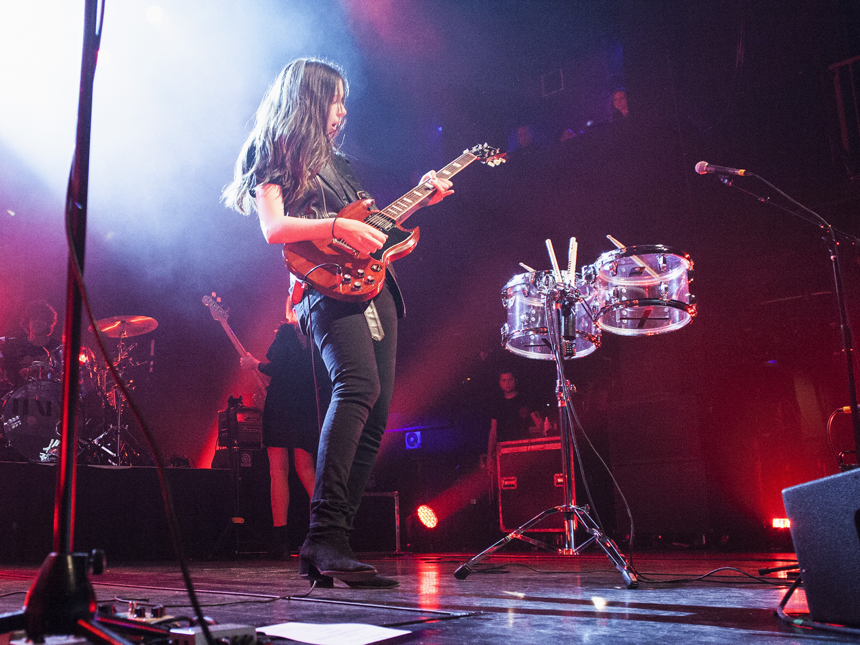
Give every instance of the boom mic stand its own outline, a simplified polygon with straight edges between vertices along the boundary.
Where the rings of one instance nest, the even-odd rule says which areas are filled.
[[[860,460],[860,414],[854,369],[854,349],[853,338],[847,315],[842,277],[838,254],[837,230],[820,215],[796,201],[781,190],[760,176],[748,171],[737,172],[727,168],[728,174],[739,174],[755,177],[810,215],[809,217],[779,204],[773,203],[770,198],[758,196],[747,190],[734,185],[734,182],[723,173],[718,172],[721,182],[728,186],[750,195],[761,203],[769,204],[818,226],[827,232],[824,238],[827,245],[832,267],[841,335],[842,349],[846,364],[848,392],[855,443],[855,450]],[[845,237],[855,242],[860,242],[857,238],[840,232]],[[841,470],[850,468],[841,463]]]
[[[551,345],[557,371],[557,394],[561,437],[564,504],[547,509],[525,523],[459,567],[454,573],[455,579],[464,580],[472,572],[475,565],[514,539],[518,539],[543,549],[554,551],[559,555],[577,555],[590,544],[595,543],[602,549],[623,578],[628,589],[638,588],[638,579],[632,567],[621,553],[612,539],[605,535],[600,525],[590,516],[588,507],[575,506],[575,480],[573,474],[573,452],[578,453],[575,438],[570,396],[570,386],[564,375],[564,342],[561,325],[563,304],[575,304],[579,297],[576,293],[573,298],[569,298],[564,284],[559,281],[544,291],[544,307],[546,314],[548,341]],[[556,512],[564,515],[564,547],[559,550],[523,534],[527,530]],[[578,521],[590,537],[579,546],[575,546],[574,533]]]
[[[76,406],[78,393],[79,361],[71,358],[79,356],[82,297],[78,282],[84,262],[92,91],[102,20],[96,30],[97,0],[85,0],[84,38],[75,154],[69,181],[66,206],[67,235],[70,242],[64,345],[63,398],[63,413],[55,500],[53,550],[43,563],[37,578],[27,593],[22,611],[0,615],[0,633],[4,634],[23,629],[32,642],[41,643],[50,635],[79,635],[97,643],[131,645],[131,641],[125,639],[95,621],[96,599],[94,591],[87,578],[87,570],[91,568],[94,574],[102,573],[105,563],[104,552],[94,550],[91,554],[72,553],[75,503],[77,431],[76,424]],[[163,638],[170,634],[163,629],[111,620],[111,625],[141,634],[158,635]],[[101,15],[103,20],[104,6],[102,2]]]

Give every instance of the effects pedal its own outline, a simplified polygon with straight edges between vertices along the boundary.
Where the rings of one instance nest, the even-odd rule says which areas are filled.
[[[208,627],[214,641],[230,645],[253,645],[256,641],[256,631],[255,627],[239,624],[226,623],[218,625],[209,625]],[[206,640],[200,627],[197,627],[170,629],[170,645],[206,645]]]

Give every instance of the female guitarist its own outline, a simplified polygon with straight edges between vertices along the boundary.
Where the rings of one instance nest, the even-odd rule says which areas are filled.
[[[300,549],[300,575],[318,583],[330,584],[335,577],[354,587],[381,588],[398,586],[398,581],[378,575],[374,566],[358,561],[347,541],[386,426],[394,379],[398,318],[404,313],[401,295],[390,269],[385,275],[383,288],[370,300],[360,302],[339,300],[309,287],[292,295],[302,329],[317,345],[332,382],[332,397],[321,432],[308,538]],[[348,84],[342,70],[327,62],[304,58],[289,63],[276,78],[257,111],[255,125],[238,158],[232,183],[224,190],[224,203],[244,214],[256,209],[266,241],[272,244],[339,240],[361,254],[370,254],[383,248],[387,235],[359,219],[336,216],[349,203],[368,198],[334,141],[345,125]],[[433,190],[413,208],[436,203],[452,193],[450,180],[439,178],[431,171],[424,179]]]

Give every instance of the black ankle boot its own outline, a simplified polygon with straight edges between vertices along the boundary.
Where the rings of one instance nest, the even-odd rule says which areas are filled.
[[[331,578],[337,578],[345,582],[358,582],[374,578],[377,574],[377,570],[371,565],[357,561],[351,549],[345,539],[337,536],[313,536],[309,535],[302,546],[300,553],[300,576],[323,583],[326,577]]]

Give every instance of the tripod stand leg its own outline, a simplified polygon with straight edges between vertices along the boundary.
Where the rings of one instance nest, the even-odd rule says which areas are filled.
[[[536,541],[524,536],[521,534],[533,525],[538,523],[548,516],[566,510],[564,506],[558,506],[542,512],[515,530],[509,533],[501,539],[456,569],[454,575],[458,580],[464,580],[473,570],[473,566],[477,564],[484,559],[514,539],[520,539],[535,545]],[[541,546],[550,550],[555,550],[545,545]]]
[[[597,523],[589,514],[586,508],[580,507],[573,507],[573,511],[591,537],[574,552],[577,553],[593,541],[597,543],[621,574],[628,589],[634,589],[638,587],[638,579],[635,572],[612,539],[605,535]]]

